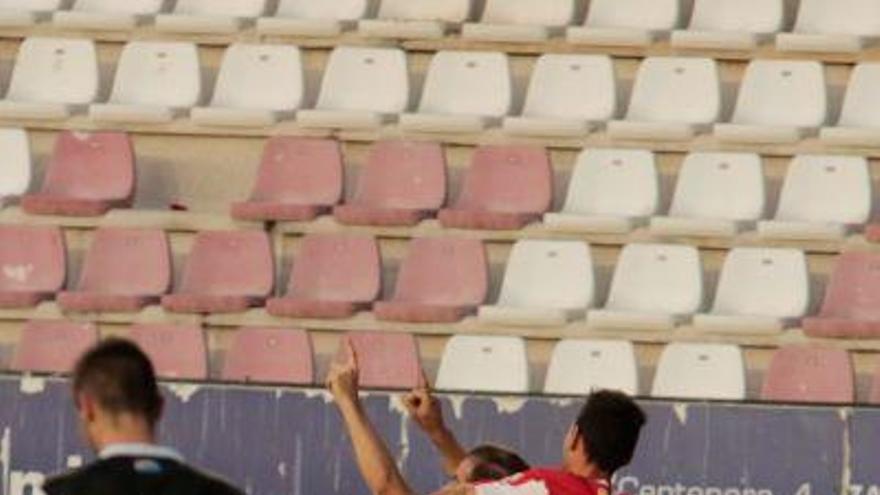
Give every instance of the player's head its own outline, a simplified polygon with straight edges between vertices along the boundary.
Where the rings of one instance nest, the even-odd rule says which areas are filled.
[[[517,453],[502,447],[487,444],[473,448],[460,464],[456,472],[457,481],[461,483],[469,483],[490,481],[503,479],[531,468]]]
[[[564,449],[564,459],[566,466],[570,468],[578,466],[591,465],[609,477],[632,460],[641,430],[646,421],[646,416],[640,407],[629,397],[623,393],[610,391],[599,391],[590,395],[566,437]]]
[[[107,339],[86,352],[79,360],[75,368],[73,380],[74,399],[85,436],[93,448],[100,449],[110,437],[152,435],[162,412],[163,400],[158,387],[153,366],[148,357],[133,343],[120,339]]]

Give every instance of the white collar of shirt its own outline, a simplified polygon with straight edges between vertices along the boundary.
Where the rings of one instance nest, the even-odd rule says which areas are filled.
[[[180,453],[173,449],[166,447],[155,445],[139,443],[122,443],[110,445],[101,450],[98,456],[101,459],[107,459],[115,457],[142,457],[167,459],[179,462],[183,462],[183,457]]]

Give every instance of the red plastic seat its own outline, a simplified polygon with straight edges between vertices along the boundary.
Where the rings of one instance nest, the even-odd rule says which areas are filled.
[[[178,379],[202,380],[208,378],[207,348],[204,330],[198,326],[152,324],[133,325],[129,331],[129,338],[138,345],[148,356],[152,362],[157,375],[162,378]]]
[[[300,250],[293,263],[286,296],[269,300],[267,307],[268,313],[275,316],[302,318],[344,318],[352,315],[359,310],[368,309],[378,296],[381,288],[381,260],[377,242],[372,237],[334,234],[314,234],[304,237]]]
[[[351,202],[334,208],[334,216],[340,223],[348,225],[400,226],[411,226],[432,215],[443,206],[446,195],[446,162],[442,145],[435,143],[408,141],[384,141],[376,144],[372,149],[361,174],[354,198]]]
[[[817,316],[806,318],[803,323],[805,333],[812,337],[877,338],[880,334],[880,254],[863,252],[845,252],[838,258],[826,290],[822,308]]]
[[[765,377],[762,394],[764,400],[779,402],[820,403],[852,403],[855,397],[854,376],[853,366],[848,353],[844,350],[814,345],[798,345],[779,348],[774,355]]]
[[[870,242],[876,243],[880,242],[880,223],[875,222],[868,224],[865,228],[865,238]]]
[[[309,334],[305,330],[260,328],[242,328],[237,331],[233,343],[226,355],[223,373],[223,380],[245,382],[299,384],[305,385],[314,383],[314,371],[312,344]]]
[[[135,155],[129,136],[121,132],[105,132],[89,133],[65,131],[58,136],[40,193],[25,195],[22,199],[22,206],[25,212],[32,214],[76,216],[99,216],[114,208],[126,208],[132,205],[135,188]]]
[[[440,238],[422,238],[411,241],[409,252],[400,269],[394,296],[390,301],[376,302],[373,312],[380,320],[414,322],[455,322],[472,312],[486,299],[488,287],[488,266],[485,251],[481,241],[470,239]]]
[[[49,227],[0,226],[0,308],[26,308],[33,307],[45,300],[51,299],[63,286],[66,276],[66,255],[64,238],[60,228]]]
[[[359,380],[362,386],[367,388],[388,389],[411,389],[416,387],[420,384],[422,374],[417,342],[411,334],[397,333],[366,332],[352,332],[347,334],[341,342],[337,355],[337,359],[344,359],[345,347],[345,338],[351,342],[358,357],[359,371]]]
[[[465,178],[462,191],[455,205],[450,208],[441,210],[438,217],[442,226],[450,228],[501,230],[515,230],[541,218],[549,209],[552,203],[552,169],[549,155],[544,148],[528,146],[482,146],[475,151],[470,168]]]
[[[86,255],[76,291],[61,292],[58,296],[58,302],[64,310],[87,312],[135,312],[150,304],[157,303],[161,296],[170,288],[172,271],[170,250],[166,234],[161,230],[131,229],[97,229],[90,249]]]
[[[264,231],[211,231],[198,234],[189,256],[179,289],[172,294],[162,297],[162,305],[167,311],[185,313],[228,313],[244,311],[251,307],[260,305],[272,292],[274,285],[274,265],[269,237]]]
[[[99,341],[98,332],[94,324],[86,324],[63,321],[30,321],[24,324],[18,346],[15,350],[11,366],[12,370],[19,372],[58,373],[68,373],[72,371],[81,355]]]
[[[343,158],[339,144],[332,140],[281,136],[272,138],[266,144],[254,189],[249,200],[232,206],[232,216],[237,219],[255,221],[307,221],[327,212],[341,200],[343,188]]]

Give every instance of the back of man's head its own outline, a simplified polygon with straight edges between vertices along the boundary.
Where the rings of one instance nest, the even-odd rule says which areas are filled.
[[[618,469],[629,464],[633,457],[642,427],[646,422],[645,413],[632,399],[623,393],[611,391],[598,391],[589,396],[576,421],[577,433],[583,439],[588,460],[609,476],[613,475]]]

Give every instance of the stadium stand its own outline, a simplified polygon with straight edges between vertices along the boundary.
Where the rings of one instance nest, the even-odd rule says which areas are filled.
[[[99,341],[97,328],[93,324],[43,320],[34,320],[25,323],[22,329],[22,333],[10,367],[13,371],[39,373],[64,374],[71,372],[81,354],[87,349]]]
[[[360,369],[359,381],[366,387],[385,389],[411,389],[417,387],[421,380],[422,373],[416,340],[412,335],[377,332],[356,332],[347,334],[343,339],[349,341],[357,356]],[[344,347],[340,346],[338,356],[342,356],[346,351]]]
[[[800,0],[797,18],[792,33],[780,33],[776,39],[777,50],[786,51],[821,52],[858,52],[880,32],[880,6],[873,2],[864,0],[848,0],[844,2],[836,2],[829,0]]]
[[[880,294],[880,280],[878,276],[880,268],[880,260],[875,253],[849,252],[841,255],[837,260],[826,290],[824,300],[819,314],[804,321],[804,329],[807,335],[818,337],[860,337],[875,338],[880,330],[880,315],[877,311],[876,299]]]
[[[21,308],[34,307],[42,301],[53,298],[55,293],[64,285],[66,274],[66,255],[64,238],[61,229],[53,227],[19,226],[10,225],[0,228],[0,265],[3,271],[0,281],[0,308]]]
[[[638,368],[634,347],[630,341],[598,340],[578,340],[571,339],[558,341],[549,362],[543,392],[549,394],[566,394],[579,395],[602,389],[618,390],[634,396],[639,394]]]
[[[784,28],[786,23],[785,0],[695,0],[691,17],[687,29],[677,29],[671,35],[671,45],[680,48],[693,48],[719,50],[747,50],[752,49],[769,40]]]
[[[658,364],[651,394],[654,397],[696,399],[731,400],[743,400],[746,396],[745,371],[741,350],[738,346],[713,344],[671,344],[665,348]]]
[[[596,0],[591,2],[584,27],[568,27],[566,40],[573,44],[632,46],[646,46],[680,26],[682,18],[682,2],[678,0]]]
[[[515,337],[456,335],[449,339],[445,347],[435,383],[438,389],[451,391],[514,392],[528,392],[530,379],[525,340]]]
[[[855,397],[854,374],[850,356],[845,351],[818,345],[806,345],[802,346],[785,346],[776,351],[765,376],[762,394],[764,400],[783,402],[827,403],[852,403]]]
[[[310,336],[306,331],[295,329],[259,328],[242,328],[237,331],[233,341],[225,356],[222,378],[226,381],[307,385],[315,383],[312,344]]]
[[[877,143],[878,129],[880,122],[870,108],[880,95],[876,89],[880,83],[880,64],[868,63],[857,64],[853,70],[849,80],[840,116],[836,126],[823,128],[820,133],[820,137],[826,144],[849,145],[870,145]]]
[[[148,324],[138,324],[132,326],[128,332],[128,337],[142,348],[152,361],[157,375],[162,378],[185,380],[203,380],[208,377],[207,346],[204,330],[198,326],[186,325]]]

